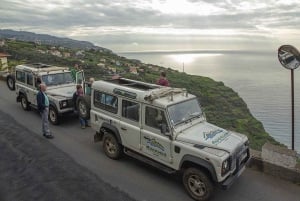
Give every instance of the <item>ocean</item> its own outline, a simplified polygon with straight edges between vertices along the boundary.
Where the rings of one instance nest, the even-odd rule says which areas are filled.
[[[213,50],[209,51],[183,51],[169,52],[165,51],[149,52],[135,52],[119,53],[117,54],[130,59],[137,59],[145,63],[158,65],[171,68],[179,71],[183,71],[189,74],[204,76],[209,77],[217,81],[222,81],[225,85],[234,89],[243,99],[247,104],[251,112],[258,120],[262,122],[267,132],[278,141],[286,145],[291,149],[291,72],[280,65],[277,56],[277,49],[271,52],[249,51]],[[300,69],[294,70],[295,82],[295,150],[300,153],[300,85]]]

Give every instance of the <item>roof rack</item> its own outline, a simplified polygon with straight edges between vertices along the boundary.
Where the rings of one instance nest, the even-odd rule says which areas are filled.
[[[47,68],[51,66],[46,64],[40,63],[32,63],[30,64],[24,64],[24,66],[27,66],[33,68]]]
[[[68,68],[67,67],[63,67],[51,66],[47,66],[49,67],[39,68],[38,67],[38,72],[47,72],[57,70],[68,70]]]
[[[187,90],[184,88],[176,88],[164,87],[153,91],[148,95],[147,94],[144,98],[145,101],[152,101],[156,99],[168,96],[170,96],[171,100],[172,102],[173,100],[174,93],[175,94],[183,93],[181,94],[188,96]]]
[[[159,85],[147,83],[145,82],[134,80],[129,79],[125,78],[117,78],[119,79],[115,79],[107,80],[107,81],[118,84],[119,85],[128,87],[142,90],[146,91],[158,88],[160,87]]]
[[[20,66],[24,67],[27,70],[31,71],[34,74],[36,74],[40,72],[47,72],[54,71],[58,71],[63,70],[61,71],[68,70],[70,69],[67,67],[61,67],[55,66],[39,63],[34,63],[32,64],[24,64]]]

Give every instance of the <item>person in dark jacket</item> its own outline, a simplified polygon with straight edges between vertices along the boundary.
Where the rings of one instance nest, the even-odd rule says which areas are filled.
[[[83,96],[84,94],[82,86],[79,83],[76,87],[76,91],[73,95],[74,108],[74,112],[75,110],[77,114],[78,113],[79,118],[81,126],[82,129],[86,129],[84,128],[89,127],[88,122],[87,120],[81,117],[78,110],[80,109],[78,108],[77,107],[77,101],[78,97]]]
[[[42,117],[42,128],[43,136],[49,139],[52,139],[53,137],[50,132],[48,119],[49,109],[49,100],[45,92],[47,88],[45,84],[43,83],[40,84],[40,89],[38,93],[37,94],[37,100],[38,110],[40,113]]]

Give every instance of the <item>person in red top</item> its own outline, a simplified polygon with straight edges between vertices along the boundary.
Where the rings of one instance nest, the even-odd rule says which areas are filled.
[[[166,77],[166,73],[165,72],[161,72],[159,80],[157,80],[157,84],[163,86],[167,86],[168,87],[169,86],[169,82]]]

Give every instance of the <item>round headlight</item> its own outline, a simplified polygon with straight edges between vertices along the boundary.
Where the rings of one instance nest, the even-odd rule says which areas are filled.
[[[223,162],[223,169],[226,169],[224,170],[228,169],[229,164],[228,160],[227,160]]]
[[[230,163],[231,159],[229,158],[225,160],[224,162],[223,160],[222,167],[221,173],[222,175],[223,176],[228,173],[228,172],[230,169]]]

